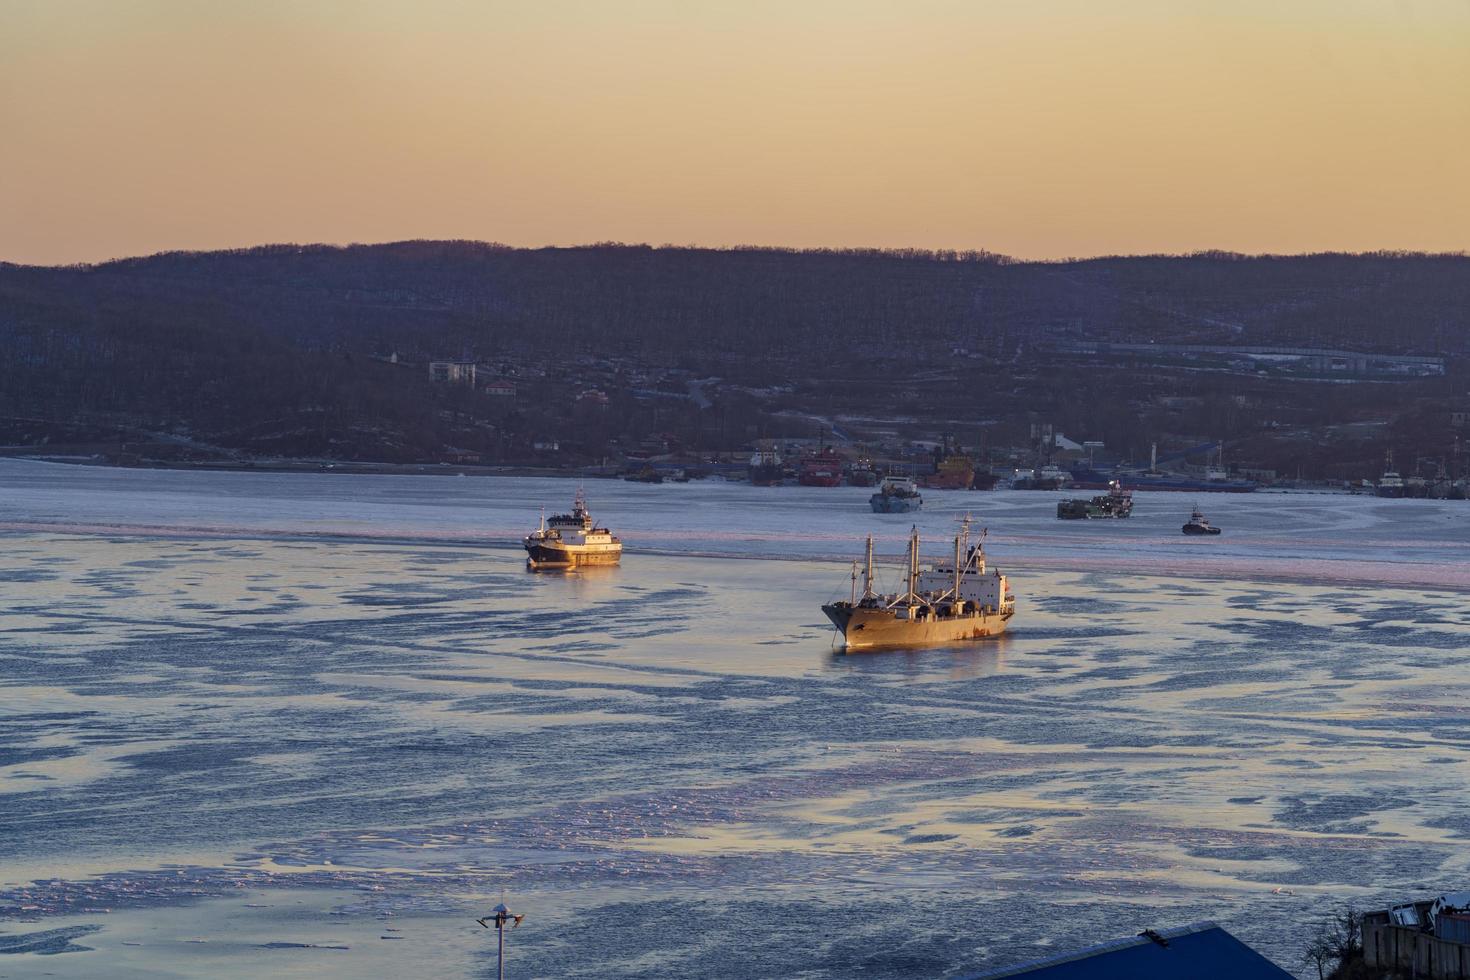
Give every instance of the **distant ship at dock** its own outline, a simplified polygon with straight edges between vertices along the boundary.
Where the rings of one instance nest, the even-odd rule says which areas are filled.
[[[1133,473],[1085,468],[1071,470],[1074,488],[1106,490],[1114,481],[1127,491],[1230,492],[1240,493],[1255,491],[1258,487],[1256,481],[1233,479],[1223,474],[1210,473],[1205,479],[1162,472],[1147,472]]]
[[[772,449],[759,450],[751,457],[748,468],[748,476],[751,484],[761,486],[773,486],[780,485],[785,477],[781,457]]]
[[[841,485],[843,475],[843,459],[832,449],[824,447],[821,451],[810,456],[803,460],[798,475],[798,483],[803,486],[834,487]]]
[[[1150,465],[1146,471],[1108,470],[1096,469],[1090,466],[1073,468],[1071,474],[1074,486],[1079,489],[1108,489],[1115,481],[1125,490],[1134,491],[1144,490],[1185,492],[1253,492],[1259,487],[1254,480],[1232,478],[1223,465],[1223,448],[1219,449],[1222,461],[1206,469],[1203,478],[1161,471],[1158,467],[1157,444],[1151,450]],[[1195,448],[1202,450],[1217,448],[1217,443]]]

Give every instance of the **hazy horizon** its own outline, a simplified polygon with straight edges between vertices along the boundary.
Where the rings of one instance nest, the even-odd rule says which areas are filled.
[[[437,0],[200,5],[179,1],[13,0],[0,8],[0,124],[10,144],[0,160],[0,260],[41,265],[97,262],[164,251],[239,248],[274,242],[492,241],[527,248],[619,241],[734,247],[985,250],[1025,260],[1219,250],[1249,254],[1386,251],[1460,252],[1470,248],[1470,186],[1461,175],[1470,151],[1470,6],[1457,0],[1213,5],[1130,0],[1105,8],[1075,0],[970,4],[932,0],[899,6],[872,0],[704,7],[659,0],[529,6]]]
[[[420,238],[361,242],[295,242],[277,241],[204,249],[167,249],[95,260],[50,263],[18,262],[0,257],[0,265],[34,268],[56,268],[95,267],[173,255],[239,253],[275,249],[327,249],[384,248],[407,245],[463,245],[524,251],[620,248],[659,251],[767,252],[797,254],[843,253],[914,253],[917,258],[955,253],[958,261],[996,260],[1006,264],[1060,264],[1118,259],[1176,259],[1226,257],[1244,260],[1267,259],[1296,259],[1323,256],[1367,257],[1470,258],[1470,250],[1423,251],[1392,249],[1367,249],[1358,251],[1324,250],[1308,252],[1239,252],[1223,249],[1204,248],[1185,252],[1138,252],[1027,258],[981,249],[956,249],[928,248],[921,245],[896,247],[831,245],[792,246],[747,242],[722,245],[620,241],[590,241],[540,245],[519,245],[482,239],[450,239]]]

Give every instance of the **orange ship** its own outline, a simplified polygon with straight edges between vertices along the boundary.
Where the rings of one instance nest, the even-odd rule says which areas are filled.
[[[923,478],[923,484],[926,488],[937,489],[970,489],[973,484],[975,472],[974,464],[970,457],[958,454],[946,456],[937,464],[936,472]]]

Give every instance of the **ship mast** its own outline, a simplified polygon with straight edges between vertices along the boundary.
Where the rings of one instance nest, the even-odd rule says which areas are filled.
[[[866,538],[865,559],[864,586],[863,599],[873,597],[873,538],[870,533]]]
[[[918,556],[918,534],[916,525],[912,525],[909,546],[908,598],[911,602],[917,600],[917,585],[919,561]]]
[[[957,534],[954,540],[954,563],[953,567],[954,579],[952,600],[957,604],[960,600],[961,584],[962,534]]]

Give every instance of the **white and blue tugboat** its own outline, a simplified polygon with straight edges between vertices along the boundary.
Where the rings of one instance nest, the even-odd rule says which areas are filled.
[[[874,513],[904,513],[921,510],[922,498],[912,477],[885,477],[878,491],[870,496],[870,506]]]

